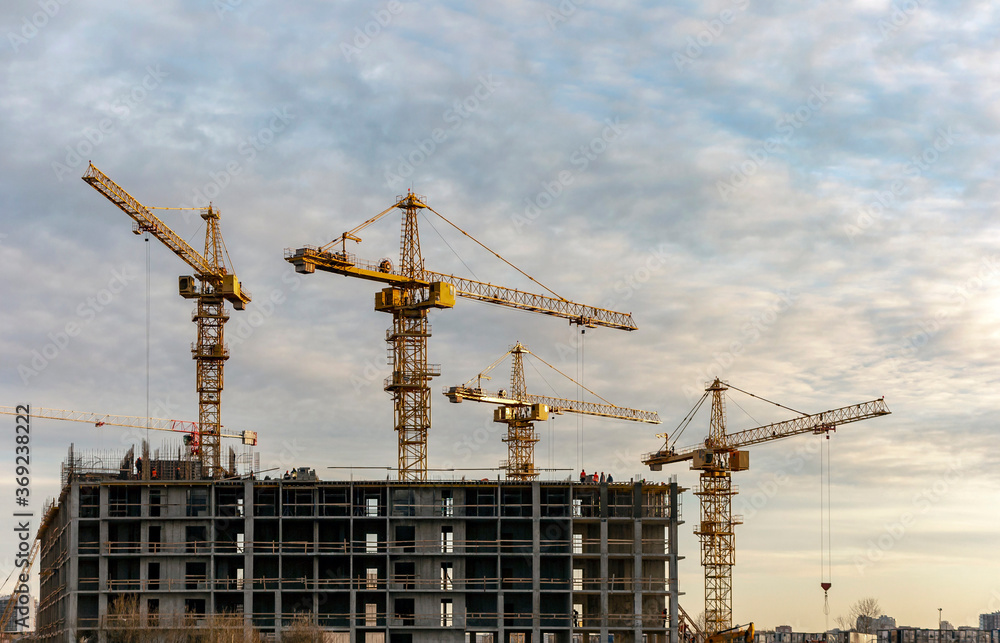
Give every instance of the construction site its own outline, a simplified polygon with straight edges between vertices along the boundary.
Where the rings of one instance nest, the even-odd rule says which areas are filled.
[[[678,533],[684,490],[680,485],[588,475],[547,481],[535,463],[536,425],[564,412],[659,425],[657,413],[613,404],[567,376],[590,399],[572,400],[529,392],[523,363],[530,358],[559,371],[520,342],[466,383],[442,389],[449,402],[473,401],[493,406],[493,421],[503,426],[507,455],[494,475],[474,480],[430,480],[426,439],[431,426],[431,381],[442,369],[429,361],[429,311],[454,308],[459,298],[560,318],[578,326],[636,331],[632,315],[572,302],[552,292],[540,295],[425,269],[416,217],[425,210],[472,238],[412,192],[397,198],[390,207],[325,245],[285,250],[285,259],[301,275],[327,272],[377,282],[374,309],[392,316],[386,333],[392,371],[383,388],[391,395],[398,446],[395,480],[327,480],[305,466],[285,473],[261,470],[256,432],[226,433],[221,422],[224,365],[230,354],[223,335],[230,310],[243,311],[253,300],[230,265],[214,207],[199,208],[206,230],[204,253],[193,248],[123,188],[91,164],[82,179],[132,219],[134,233],[157,238],[196,273],[179,279],[180,296],[195,300],[196,341],[192,345],[199,410],[198,422],[31,408],[32,417],[173,432],[183,439],[155,450],[144,440],[125,451],[76,450],[72,445],[61,469],[61,495],[47,507],[27,567],[38,558],[40,590],[35,640],[57,642],[130,640],[121,633],[142,629],[146,640],[280,640],[305,627],[313,640],[366,643],[440,641],[480,643],[657,643],[753,641],[753,625],[732,623],[732,572],[735,556],[732,473],[750,468],[748,446],[800,435],[827,436],[839,426],[890,414],[882,398],[728,433],[725,401],[730,390],[755,396],[719,379],[706,383],[704,393],[674,432],[657,434],[663,444],[640,459],[651,471],[682,462],[700,473],[696,526],[705,581],[704,619],[691,619],[680,606]],[[363,260],[348,250],[363,230],[392,212],[402,215],[399,259]],[[707,437],[687,447],[677,442],[699,409],[706,405],[711,414]],[[509,356],[509,386],[487,391],[483,382]],[[240,440],[240,449],[222,447],[222,439]],[[476,243],[513,268],[495,251]]]
[[[664,618],[669,591],[668,566],[674,561],[680,490],[677,485],[511,482],[440,483],[396,481],[326,482],[303,470],[295,480],[259,480],[249,473],[238,480],[120,478],[118,467],[102,469],[98,459],[71,453],[63,470],[65,487],[41,545],[42,599],[37,636],[44,641],[75,641],[115,630],[115,602],[127,595],[136,597],[143,620],[152,628],[163,615],[187,615],[193,627],[205,626],[208,614],[239,614],[247,627],[269,636],[303,614],[324,631],[326,641],[465,641],[467,632],[478,641],[568,641],[594,635],[621,641],[667,641],[667,623]]]

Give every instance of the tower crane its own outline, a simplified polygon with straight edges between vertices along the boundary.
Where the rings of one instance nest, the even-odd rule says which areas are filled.
[[[36,418],[82,422],[91,423],[98,427],[107,425],[133,428],[175,432],[197,437],[200,433],[197,422],[157,418],[105,414],[36,407],[31,407],[31,417]],[[257,442],[257,433],[253,431],[243,431],[237,434],[221,432],[221,424],[219,437],[240,439],[244,445],[255,446]],[[0,406],[0,414],[17,415],[16,407]]]
[[[197,306],[191,318],[197,324],[198,338],[191,348],[193,358],[196,362],[196,386],[199,398],[199,419],[198,424],[201,461],[211,477],[226,477],[220,458],[221,396],[224,385],[224,363],[230,356],[224,341],[224,326],[230,315],[223,304],[228,300],[236,310],[243,310],[251,300],[250,293],[242,289],[239,280],[224,259],[229,259],[219,227],[220,212],[210,204],[200,212],[206,226],[205,249],[204,254],[198,252],[149,210],[154,209],[143,205],[91,163],[82,179],[133,219],[133,232],[137,234],[148,233],[153,235],[177,255],[195,271],[195,276],[180,276],[179,291],[183,298],[196,300]]]
[[[560,317],[587,327],[602,326],[624,330],[636,330],[631,315],[571,302],[548,289],[552,296],[541,295],[426,270],[421,253],[417,215],[423,210],[428,210],[510,266],[515,267],[426,204],[425,198],[410,192],[387,209],[323,246],[305,246],[295,250],[285,249],[285,260],[294,265],[297,273],[311,274],[318,270],[384,283],[388,286],[375,294],[375,310],[392,314],[392,328],[385,334],[392,351],[392,373],[383,386],[394,398],[394,428],[398,435],[398,475],[400,480],[425,480],[427,473],[427,433],[430,426],[430,379],[440,374],[440,365],[428,364],[427,346],[431,331],[428,321],[428,309],[454,308],[456,296],[507,307]],[[346,249],[346,241],[360,242],[359,232],[397,208],[402,214],[402,225],[399,263],[396,267],[388,257],[376,262],[361,260]],[[522,274],[541,286],[537,280],[519,270]]]
[[[732,499],[738,491],[731,484],[731,472],[749,469],[749,453],[741,448],[806,433],[829,435],[837,426],[890,414],[883,398],[863,403],[799,417],[732,433],[726,433],[725,393],[729,388],[757,397],[716,378],[706,389],[704,394],[682,424],[684,428],[706,399],[711,396],[711,415],[709,433],[703,444],[677,449],[666,434],[660,434],[666,440],[662,449],[643,455],[642,462],[655,471],[662,470],[662,465],[691,460],[691,468],[700,472],[700,523],[695,533],[700,537],[702,563],[705,575],[705,629],[708,636],[729,630],[732,626],[732,567],[735,561],[734,525],[741,524],[741,518],[732,516]]]
[[[539,439],[532,422],[548,420],[550,413],[560,414],[566,412],[659,424],[660,420],[657,413],[622,407],[612,404],[592,391],[585,389],[601,399],[604,403],[586,402],[529,394],[526,388],[523,364],[524,355],[531,355],[567,379],[576,383],[573,379],[533,353],[518,341],[512,348],[473,379],[477,380],[476,386],[471,386],[471,379],[463,385],[445,388],[444,393],[452,403],[459,403],[466,399],[500,406],[494,412],[494,422],[508,424],[507,436],[502,440],[508,444],[508,460],[502,467],[506,469],[508,479],[519,480],[531,480],[539,475],[534,465],[534,447]],[[508,355],[512,356],[510,391],[489,392],[482,388],[482,378],[489,379],[488,373],[505,359]]]

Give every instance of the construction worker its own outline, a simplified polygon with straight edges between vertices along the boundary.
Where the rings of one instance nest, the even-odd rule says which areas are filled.
[[[585,470],[581,470],[580,478],[580,482],[583,483],[587,481],[588,479]]]

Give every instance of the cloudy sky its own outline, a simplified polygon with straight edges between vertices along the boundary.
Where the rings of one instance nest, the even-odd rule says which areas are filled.
[[[563,416],[540,428],[537,462],[560,479],[582,468],[612,472],[619,480],[643,474],[639,456],[660,446],[657,431],[674,431],[712,377],[801,411],[816,412],[885,396],[893,415],[841,428],[831,441],[832,563],[829,625],[857,599],[873,595],[901,625],[936,626],[939,607],[954,625],[975,625],[977,614],[1000,609],[997,427],[1000,254],[997,244],[998,12],[995,3],[864,0],[828,3],[729,1],[658,3],[539,1],[488,3],[280,3],[273,0],[169,0],[149,5],[77,0],[6,0],[1,10],[0,266],[3,272],[2,403],[195,420],[192,303],[177,296],[177,276],[191,271],[161,244],[135,237],[124,214],[80,180],[89,159],[147,206],[218,206],[229,256],[255,303],[230,320],[223,421],[227,428],[259,430],[263,467],[312,466],[328,479],[347,475],[341,465],[393,466],[397,455],[390,396],[384,392],[387,316],[372,310],[374,284],[327,274],[299,277],[283,259],[283,249],[325,243],[391,205],[407,189],[552,290],[571,300],[633,313],[639,331],[577,330],[563,321],[468,301],[431,315],[430,362],[440,363],[429,446],[430,467],[494,467],[507,455],[488,406],[450,403],[437,391],[473,377],[517,341],[616,404],[659,411],[662,427]],[[802,436],[752,448],[752,469],[733,476],[739,486],[734,621],[818,631],[824,627],[820,548],[820,437]],[[115,430],[36,419],[32,440],[32,508],[58,493],[59,467],[69,446],[112,451],[133,438]],[[434,217],[420,221],[427,268],[534,291],[539,288]],[[703,594],[696,538],[697,498],[686,493],[681,604],[697,615]],[[392,214],[367,230],[354,250],[364,258],[399,257],[399,218]],[[727,404],[730,428],[747,428],[793,415],[734,392]],[[578,390],[540,365],[527,371],[531,390],[575,398]],[[161,211],[163,218],[197,248],[205,231],[190,211]],[[696,484],[696,475],[680,466],[646,478]],[[14,480],[8,473],[0,485],[0,512],[13,512]],[[16,540],[9,530],[0,535],[0,561],[10,568]],[[708,432],[704,409],[680,442],[695,443]],[[13,417],[2,452],[13,462]]]

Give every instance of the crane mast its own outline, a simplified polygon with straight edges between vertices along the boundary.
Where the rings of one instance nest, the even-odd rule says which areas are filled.
[[[199,455],[210,476],[217,478],[225,477],[226,473],[221,462],[221,397],[224,386],[224,365],[230,354],[224,340],[224,326],[230,317],[224,302],[229,301],[236,310],[243,310],[251,300],[250,293],[242,289],[236,276],[227,269],[224,260],[224,244],[219,227],[220,212],[210,205],[200,212],[206,226],[204,254],[198,252],[146,207],[91,163],[82,179],[133,219],[133,233],[150,233],[176,254],[196,272],[195,276],[180,276],[179,289],[181,297],[197,300],[192,319],[197,325],[197,341],[191,345],[192,358],[196,361],[196,386],[199,402]]]
[[[294,250],[286,249],[285,258],[300,274],[311,274],[318,270],[384,283],[388,286],[375,294],[375,310],[392,314],[392,325],[385,335],[392,354],[392,371],[383,388],[393,396],[394,428],[398,435],[398,475],[400,480],[424,480],[427,476],[427,435],[431,422],[429,381],[440,374],[440,365],[428,363],[428,339],[431,333],[427,312],[432,308],[453,308],[457,297],[568,319],[573,324],[635,330],[631,315],[576,303],[557,296],[540,295],[426,270],[421,253],[417,215],[424,209],[448,221],[427,204],[424,198],[410,192],[397,198],[394,205],[321,247],[304,246]],[[386,259],[376,262],[360,260],[346,249],[346,241],[360,242],[359,232],[396,208],[402,212],[402,223],[399,266]],[[470,239],[468,233],[447,221]]]
[[[535,406],[520,406],[495,409],[499,412],[508,411],[506,419],[502,414],[497,418],[506,423],[508,428],[507,435],[503,440],[508,446],[508,459],[504,466],[508,479],[519,480],[532,480],[539,475],[534,466],[534,448],[539,439],[538,435],[534,428],[533,421],[547,419],[547,411]],[[510,393],[516,399],[522,399],[527,395],[523,367],[523,356],[526,351],[519,341],[511,352],[512,360]]]
[[[890,414],[883,398],[816,414],[805,414],[801,417],[728,434],[726,428],[725,395],[730,386],[717,378],[706,389],[705,396],[711,396],[711,413],[709,433],[703,444],[677,450],[667,442],[659,451],[643,455],[642,462],[655,471],[661,470],[663,465],[686,461],[692,461],[691,469],[700,470],[700,487],[696,494],[700,500],[700,522],[694,533],[699,536],[705,581],[705,631],[710,636],[732,628],[732,568],[735,563],[734,525],[742,524],[741,518],[732,515],[732,500],[738,491],[731,483],[731,472],[749,469],[749,452],[740,448],[805,433],[828,434],[840,425]]]
[[[439,367],[429,367],[427,359],[427,340],[432,333],[428,321],[429,291],[417,282],[423,268],[417,219],[418,210],[426,206],[415,194],[409,194],[395,206],[403,211],[400,272],[408,281],[400,288],[393,288],[382,291],[382,302],[375,309],[392,314],[392,327],[386,337],[392,351],[393,368],[391,377],[385,382],[385,390],[393,394],[395,430],[398,434],[398,474],[400,480],[420,480],[426,478],[427,460],[427,432],[430,426],[430,394],[429,379],[440,374]]]
[[[508,446],[508,459],[500,465],[505,470],[508,479],[524,481],[536,478],[539,474],[534,465],[534,448],[539,439],[533,422],[548,420],[550,414],[567,412],[651,423],[660,423],[657,413],[617,406],[609,403],[603,404],[528,394],[524,374],[524,354],[535,355],[518,341],[514,347],[480,374],[478,378],[479,382],[509,354],[511,358],[510,391],[493,393],[483,390],[480,386],[472,387],[465,385],[447,388],[443,391],[452,403],[459,403],[465,399],[498,405],[494,412],[494,422],[507,424],[508,430],[503,440]],[[571,381],[573,380],[539,358],[542,362]]]
[[[705,628],[710,634],[730,629],[732,608],[731,573],[735,555],[733,526],[742,522],[733,518],[732,514],[731,453],[720,450],[711,465],[702,470],[700,477],[700,489],[694,494],[700,497],[700,526],[694,533],[700,537],[701,559],[705,574]],[[706,446],[710,448],[722,445],[725,437],[725,408],[724,392],[728,388],[717,379],[709,387],[712,397],[710,428]]]

